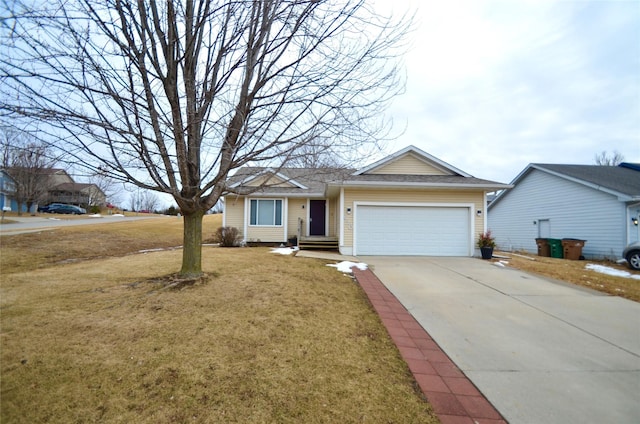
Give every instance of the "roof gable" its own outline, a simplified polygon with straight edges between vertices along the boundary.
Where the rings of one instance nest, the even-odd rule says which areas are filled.
[[[355,172],[354,175],[451,175],[467,177],[472,176],[435,157],[421,150],[414,146],[409,146],[381,160]]]
[[[640,171],[632,166],[573,165],[561,164],[541,164],[531,163],[510,183],[517,187],[517,184],[535,170],[542,172],[589,187],[593,189],[608,193],[618,197],[622,201],[640,200]],[[502,200],[507,194],[502,191],[491,205],[492,206]]]
[[[251,187],[262,187],[267,186],[271,187],[307,189],[306,186],[285,175],[281,172],[277,172],[270,168],[262,168],[255,174],[250,174],[243,179],[233,184],[232,187],[242,186]]]

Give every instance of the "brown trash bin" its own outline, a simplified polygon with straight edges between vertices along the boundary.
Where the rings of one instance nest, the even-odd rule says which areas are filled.
[[[582,255],[582,249],[586,242],[585,240],[564,238],[562,241],[563,250],[565,259],[576,260],[585,259]]]
[[[538,247],[538,256],[547,257],[551,257],[550,246],[548,242],[548,239],[544,238],[536,238],[536,243]]]

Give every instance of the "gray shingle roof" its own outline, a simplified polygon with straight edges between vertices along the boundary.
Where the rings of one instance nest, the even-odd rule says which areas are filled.
[[[306,187],[306,189],[294,187],[274,187],[264,186],[258,192],[266,194],[272,193],[285,194],[292,194],[299,193],[323,195],[328,181],[339,181],[354,172],[354,169],[327,168],[285,168],[275,171],[280,175],[292,182],[298,183]],[[239,169],[227,182],[227,188],[231,191],[240,194],[247,193],[255,188],[246,187],[241,184],[234,189],[232,187],[236,184],[240,183],[248,179],[269,171],[274,172],[273,168],[263,167],[245,167]]]
[[[496,182],[472,177],[466,177],[458,175],[398,175],[371,174],[367,175],[353,175],[347,178],[345,182],[348,185],[362,183],[408,183],[432,185],[473,185],[482,186],[505,185]]]
[[[546,170],[595,185],[632,197],[640,197],[640,172],[629,167],[625,166],[574,165],[552,164],[531,164],[533,167]]]
[[[384,186],[405,186],[470,187],[500,189],[509,187],[507,185],[487,180],[457,175],[403,175],[395,174],[391,175],[379,174],[353,175],[356,170],[352,169],[326,168],[283,168],[276,173],[294,182],[304,185],[306,189],[287,187],[266,186],[260,188],[256,191],[261,194],[311,194],[324,195],[327,186],[356,186],[360,185],[367,186],[377,185]],[[255,188],[246,187],[240,183],[265,172],[269,172],[272,168],[256,167],[246,167],[238,170],[238,172],[227,181],[228,191],[240,194],[247,194],[252,191],[256,192]]]

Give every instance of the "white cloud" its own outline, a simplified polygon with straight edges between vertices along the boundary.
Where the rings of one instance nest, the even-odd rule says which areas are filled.
[[[603,150],[622,152],[627,161],[640,161],[640,15],[637,2],[452,0],[454,1],[394,2],[396,9],[403,5],[417,8],[419,28],[413,33],[414,44],[406,59],[408,77],[406,94],[396,99],[390,112],[398,123],[407,125],[406,131],[390,148],[399,148],[412,144],[478,177],[508,182],[530,162],[593,163],[594,155]]]

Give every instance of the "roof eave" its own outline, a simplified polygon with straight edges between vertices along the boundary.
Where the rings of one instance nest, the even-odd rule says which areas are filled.
[[[255,192],[243,193],[227,192],[222,195],[224,196],[228,196],[257,197],[279,197],[298,198],[321,197],[325,196],[324,192],[315,192],[293,193],[275,192],[271,192],[267,193],[258,191],[253,191]]]
[[[422,188],[466,188],[499,190],[513,188],[513,186],[508,184],[494,183],[487,184],[477,183],[436,183],[414,182],[393,182],[371,181],[346,181],[334,185],[349,187],[364,187],[369,188],[374,187],[397,188]]]

